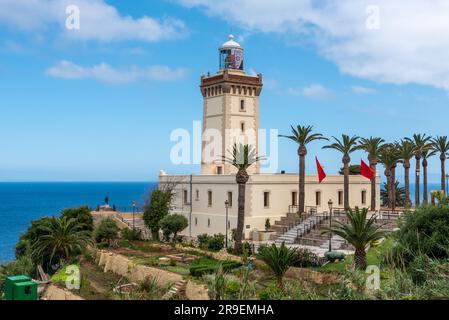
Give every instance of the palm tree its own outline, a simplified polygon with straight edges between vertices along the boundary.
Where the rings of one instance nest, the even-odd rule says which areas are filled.
[[[441,190],[444,191],[445,189],[445,175],[446,177],[445,168],[445,161],[449,154],[449,141],[447,136],[437,136],[436,138],[432,139],[431,144],[432,152],[436,154],[440,153],[439,154],[439,156],[441,163]]]
[[[382,138],[376,137],[372,137],[368,138],[361,138],[360,149],[361,149],[368,153],[368,158],[371,169],[376,173],[376,168],[378,161],[378,157],[381,149],[385,142]],[[374,174],[374,178],[371,181],[371,210],[374,211],[376,210],[376,177]]]
[[[398,206],[402,207],[406,206],[406,200],[405,189],[404,187],[400,187],[399,182],[400,181],[395,181],[394,185],[396,206]],[[389,188],[387,183],[384,183],[380,192],[381,202],[383,206],[388,206],[389,204]]]
[[[430,145],[428,145],[427,149],[424,150],[422,154],[423,177],[423,204],[427,204],[428,202],[428,176],[427,172],[428,162],[428,158],[436,154],[430,149]]]
[[[294,248],[288,248],[283,241],[281,246],[277,247],[274,243],[269,246],[268,245],[264,245],[260,247],[257,255],[259,259],[265,262],[275,275],[278,287],[283,289],[283,278],[288,269],[295,264],[298,260],[297,250]]]
[[[342,134],[342,141],[333,136],[335,142],[329,145],[323,147],[323,149],[333,149],[338,151],[343,154],[342,160],[344,167],[344,206],[345,210],[349,210],[349,172],[350,154],[360,148],[358,144],[359,137],[354,135],[355,136],[349,137],[348,135]]]
[[[415,147],[413,143],[407,140],[402,139],[397,145],[400,159],[400,161],[403,165],[404,169],[404,174],[405,196],[405,204],[406,206],[410,206],[411,204],[409,188],[409,179],[410,161],[414,155],[415,151]]]
[[[290,136],[280,135],[280,137],[284,137],[290,139],[298,144],[298,148],[297,152],[299,157],[299,172],[298,213],[301,213],[305,212],[305,158],[307,154],[307,150],[306,146],[311,142],[317,140],[328,140],[327,138],[323,137],[323,135],[319,133],[312,134],[313,126],[302,126],[298,125],[296,129],[291,125],[292,135]]]
[[[390,143],[385,145],[381,150],[379,154],[379,162],[383,164],[385,171],[384,173],[387,179],[388,191],[388,207],[394,210],[396,205],[395,194],[394,176],[393,172],[394,168],[399,160],[399,155],[395,145]]]
[[[84,225],[79,223],[76,219],[63,217],[64,218],[52,218],[47,221],[45,225],[41,226],[41,229],[43,233],[31,247],[32,256],[36,261],[43,260],[43,257],[48,255],[50,265],[55,257],[62,258],[62,260],[67,261],[74,255],[81,253],[87,246],[93,243],[91,232],[83,229]]]
[[[431,137],[424,134],[414,134],[412,139],[408,138],[404,138],[407,140],[413,143],[415,147],[415,158],[416,162],[415,179],[415,207],[419,206],[420,202],[420,190],[419,185],[420,181],[419,177],[420,171],[420,159],[421,161],[423,151],[428,147]]]
[[[386,232],[380,229],[382,227],[375,224],[376,216],[374,215],[367,219],[368,208],[359,209],[357,206],[354,211],[349,209],[346,213],[349,223],[345,224],[339,221],[335,221],[335,226],[325,229],[324,233],[331,233],[340,236],[354,246],[355,250],[355,267],[360,270],[365,270],[367,265],[366,256],[366,246],[386,236]]]
[[[249,179],[249,176],[246,170],[253,165],[264,158],[257,156],[255,148],[249,145],[245,145],[241,144],[234,144],[232,151],[227,151],[231,153],[231,157],[222,156],[223,161],[232,165],[237,169],[236,177],[236,181],[238,185],[238,214],[237,229],[235,237],[235,243],[234,250],[236,253],[240,253],[242,248],[242,242],[245,216],[246,184]]]

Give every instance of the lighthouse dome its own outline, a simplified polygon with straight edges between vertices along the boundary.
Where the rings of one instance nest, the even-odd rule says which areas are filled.
[[[240,44],[234,40],[234,35],[230,34],[229,37],[228,41],[225,42],[221,47],[221,49],[240,48],[241,48]]]
[[[220,58],[220,67],[219,65],[220,70],[244,70],[244,63],[243,65],[244,59],[243,49],[239,43],[234,40],[234,36],[231,34],[226,42],[219,48]]]

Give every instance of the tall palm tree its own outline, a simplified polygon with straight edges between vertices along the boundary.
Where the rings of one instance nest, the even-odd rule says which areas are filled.
[[[422,156],[423,177],[423,204],[427,204],[428,202],[428,175],[427,173],[428,161],[427,159],[436,154],[430,149],[430,145],[429,144],[428,148],[423,151]]]
[[[381,149],[385,142],[382,138],[376,137],[372,137],[368,138],[361,138],[360,149],[361,149],[368,153],[368,158],[371,169],[376,173],[376,168],[378,161],[378,157]],[[376,210],[376,177],[374,174],[374,178],[371,181],[371,210],[374,211]]]
[[[409,187],[409,179],[410,161],[415,153],[415,145],[411,142],[407,140],[403,139],[397,144],[400,160],[404,168],[404,174],[405,196],[405,205],[409,207],[411,204]]]
[[[49,257],[49,263],[51,264],[56,256],[57,257],[65,261],[67,261],[74,255],[81,253],[88,245],[92,244],[92,235],[90,231],[84,229],[85,226],[72,218],[63,217],[61,218],[50,218],[41,228],[43,233],[31,247],[31,254],[36,261],[43,260],[44,256]]]
[[[236,181],[238,185],[238,212],[237,231],[235,237],[235,245],[234,250],[236,253],[240,253],[242,248],[242,242],[244,225],[246,192],[246,184],[249,179],[247,169],[259,161],[263,159],[256,154],[256,148],[246,144],[245,145],[241,144],[234,144],[231,152],[230,150],[231,157],[222,156],[223,161],[234,166],[237,170],[236,177]]]
[[[358,144],[359,137],[354,135],[355,136],[349,137],[348,135],[342,134],[342,141],[333,136],[335,142],[329,145],[323,147],[323,149],[333,149],[338,151],[343,154],[342,160],[344,167],[343,169],[344,173],[344,206],[345,210],[349,210],[349,172],[350,154],[360,148]]]
[[[299,157],[299,171],[298,204],[298,213],[302,213],[305,212],[305,158],[307,154],[307,144],[313,141],[318,140],[329,140],[319,133],[313,133],[312,135],[313,126],[302,126],[298,125],[296,129],[291,125],[292,135],[288,136],[284,135],[280,135],[280,137],[284,137],[290,139],[298,144],[298,148],[297,152]]]
[[[382,227],[375,224],[376,216],[374,215],[367,219],[368,208],[359,209],[357,206],[354,211],[349,209],[346,213],[349,223],[345,224],[339,221],[335,221],[335,226],[325,229],[324,233],[331,233],[340,236],[354,246],[355,250],[355,267],[359,270],[365,270],[367,266],[366,251],[367,246],[375,241],[376,241],[386,236],[386,232],[380,229]]]
[[[432,139],[431,144],[432,153],[439,154],[441,165],[441,190],[444,191],[445,189],[445,175],[446,177],[445,168],[445,161],[446,159],[449,155],[449,141],[447,136],[437,136],[436,138]]]
[[[413,143],[415,147],[415,159],[416,163],[415,178],[415,207],[419,206],[420,202],[420,163],[422,156],[423,151],[429,146],[429,142],[431,138],[430,136],[426,136],[426,134],[414,134],[412,138],[404,138]]]
[[[399,155],[397,149],[395,145],[390,143],[385,145],[381,150],[379,154],[379,162],[382,163],[385,169],[384,173],[387,179],[388,191],[388,207],[394,210],[396,205],[395,197],[396,191],[395,192],[394,176],[393,172],[394,168],[399,160]]]

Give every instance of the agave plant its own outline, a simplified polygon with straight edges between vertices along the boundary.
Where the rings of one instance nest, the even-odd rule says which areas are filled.
[[[367,219],[368,208],[359,209],[357,206],[354,210],[349,209],[346,213],[348,219],[348,223],[343,223],[339,221],[335,222],[334,226],[325,229],[323,233],[329,233],[337,235],[341,237],[354,246],[355,250],[355,267],[360,270],[365,270],[367,265],[366,254],[366,249],[368,245],[386,236],[386,231],[381,230],[381,226],[375,223],[376,216],[374,215]]]

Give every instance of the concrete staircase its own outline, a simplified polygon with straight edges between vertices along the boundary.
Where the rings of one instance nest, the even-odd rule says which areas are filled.
[[[281,245],[283,241],[287,245],[296,243],[296,239],[301,237],[309,233],[314,229],[318,228],[328,217],[325,215],[315,214],[317,215],[311,215],[303,219],[296,225],[288,229],[288,231],[279,236],[275,241],[275,245]]]
[[[140,230],[142,234],[142,238],[145,239],[151,239],[151,233],[149,229],[146,226],[142,217],[136,217],[134,220],[134,226],[136,230]],[[122,218],[121,220],[128,225],[131,230],[133,227],[133,219],[131,218]]]
[[[185,280],[181,280],[176,283],[170,289],[162,298],[162,300],[170,300],[178,294],[182,294],[183,290],[184,292],[187,284],[187,281]]]

